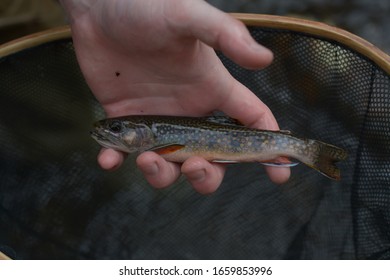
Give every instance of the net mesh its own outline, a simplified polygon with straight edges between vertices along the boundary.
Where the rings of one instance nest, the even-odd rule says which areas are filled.
[[[282,129],[288,129],[299,135],[321,140],[345,148],[349,153],[348,160],[339,164],[343,180],[335,182],[302,165],[295,167],[288,183],[280,186],[271,183],[260,165],[248,163],[230,166],[221,186],[215,194],[208,196],[198,195],[183,178],[168,189],[156,190],[148,185],[134,164],[134,156],[130,156],[123,167],[114,172],[103,172],[95,162],[99,147],[88,135],[93,121],[104,117],[104,113],[86,85],[78,66],[71,40],[55,41],[16,53],[0,59],[0,212],[0,250],[18,259],[371,259],[390,259],[390,149],[388,144],[390,133],[390,76],[369,60],[339,43],[296,32],[256,27],[251,27],[250,31],[254,38],[274,51],[276,61],[265,70],[251,71],[241,68],[222,55],[218,54],[232,75],[258,95],[273,111]]]

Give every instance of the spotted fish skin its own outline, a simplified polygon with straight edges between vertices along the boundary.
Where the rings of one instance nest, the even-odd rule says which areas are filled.
[[[233,119],[224,116],[198,117],[154,116],[138,115],[140,116],[128,116],[101,120],[95,124],[95,128],[91,133],[93,138],[104,147],[111,148],[128,153],[149,151],[155,151],[167,160],[175,162],[182,162],[192,156],[199,156],[213,162],[271,162],[280,157],[294,158],[315,169],[331,179],[340,180],[340,171],[334,163],[346,159],[347,153],[341,148],[315,140],[299,138],[286,131],[276,131],[262,130],[245,127]]]

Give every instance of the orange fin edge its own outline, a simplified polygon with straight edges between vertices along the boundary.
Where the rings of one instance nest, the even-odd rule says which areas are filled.
[[[160,155],[164,155],[172,153],[177,151],[185,147],[184,145],[176,144],[170,144],[172,145],[160,146],[150,149],[150,151],[152,151]]]
[[[293,167],[299,164],[299,162],[294,162],[289,159],[290,158],[284,157],[278,157],[278,158],[270,160],[265,161],[261,161],[260,163],[267,166],[280,167]]]

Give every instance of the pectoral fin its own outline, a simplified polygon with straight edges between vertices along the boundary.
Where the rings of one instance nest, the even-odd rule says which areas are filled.
[[[160,155],[163,155],[172,153],[177,151],[185,147],[184,145],[178,144],[168,144],[170,145],[157,146],[150,149],[150,151],[152,151]]]

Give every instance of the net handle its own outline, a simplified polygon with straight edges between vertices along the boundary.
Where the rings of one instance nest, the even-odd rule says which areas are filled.
[[[0,45],[0,58],[9,55],[22,51],[26,49],[38,46],[42,44],[47,43],[58,40],[71,38],[71,34],[70,27],[66,25],[67,26],[62,26],[50,29],[40,32],[25,36],[11,41],[4,44]]]
[[[6,255],[0,251],[0,260],[11,260],[11,258],[10,258]]]
[[[248,26],[254,26],[291,31],[300,32],[317,37],[335,41],[349,48],[366,57],[372,61],[387,73],[390,74],[390,57],[385,53],[367,41],[347,31],[327,24],[314,21],[289,17],[281,16],[254,14],[233,13],[232,16],[238,19]],[[0,46],[0,58],[26,49],[57,40],[70,38],[71,34],[69,26],[62,26],[26,36],[1,45]]]

